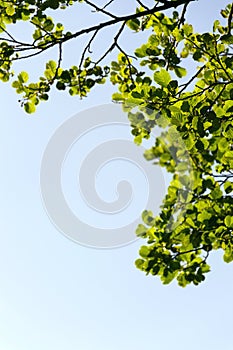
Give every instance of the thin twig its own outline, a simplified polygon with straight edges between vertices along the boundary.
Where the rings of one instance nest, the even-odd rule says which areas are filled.
[[[150,9],[139,0],[136,0],[142,7],[148,10]]]
[[[98,33],[98,30],[96,30],[92,36],[88,43],[84,49],[82,54],[79,66],[79,68],[80,70],[83,63],[85,56],[86,52],[90,50],[90,46],[94,39]]]
[[[112,45],[109,48],[100,59],[96,62],[95,61],[95,65],[98,65],[111,51],[115,48],[117,44],[117,40],[118,40],[121,34],[122,33],[126,23],[124,22],[121,26],[118,32],[114,38]]]
[[[103,8],[98,7],[97,5],[93,3],[88,0],[84,0],[84,2],[94,8],[95,8],[96,12],[100,12],[111,17],[115,19],[118,17],[116,16],[111,13],[107,11]]]
[[[113,2],[114,2],[114,0],[110,0],[102,9],[104,9],[108,6]]]
[[[59,43],[59,54],[58,61],[56,69],[54,76],[50,82],[48,83],[51,85],[53,84],[57,77],[59,68],[61,67],[62,57],[62,43]]]
[[[183,93],[181,92],[184,92],[187,88],[197,77],[206,66],[207,65],[203,65],[196,73],[197,74],[193,75],[191,79],[186,83],[180,86],[183,86],[181,90],[178,92],[179,96]]]
[[[133,84],[134,82],[132,71],[132,64],[131,64],[129,55],[127,55],[125,51],[120,47],[118,43],[116,43],[116,47],[120,50],[119,51],[123,53],[126,58],[126,59],[128,63],[129,68],[130,78],[132,82]]]

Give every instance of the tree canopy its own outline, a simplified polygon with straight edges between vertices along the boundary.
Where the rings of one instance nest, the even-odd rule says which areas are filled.
[[[107,78],[119,89],[112,97],[114,101],[121,103],[129,118],[136,144],[140,144],[145,139],[149,138],[157,124],[165,130],[156,138],[155,145],[145,152],[146,159],[162,166],[173,176],[158,216],[154,216],[153,211],[144,211],[142,215],[143,223],[138,226],[136,234],[147,242],[139,250],[140,257],[136,262],[136,266],[146,273],[159,276],[164,284],[170,283],[175,278],[182,287],[190,283],[197,285],[205,280],[205,274],[211,270],[207,259],[214,250],[223,249],[223,260],[228,263],[233,261],[233,77],[233,42],[232,27],[233,3],[221,10],[222,21],[215,20],[209,32],[195,33],[192,23],[187,23],[185,18],[188,7],[195,0],[150,0],[151,6],[143,4],[143,1],[135,0],[135,11],[130,14],[118,15],[111,10],[114,0],[107,2],[101,6],[89,0],[75,1],[37,0],[19,1],[0,1],[0,79],[4,82],[11,82],[14,89],[22,96],[20,102],[27,113],[33,113],[40,101],[48,100],[50,91],[53,85],[59,90],[67,90],[70,95],[86,96],[95,85],[105,83]],[[75,32],[67,32],[62,23],[55,23],[50,11],[63,11],[71,7],[88,6],[94,11],[93,16],[99,14],[106,16],[106,20],[101,21],[90,27],[79,29]],[[19,60],[28,60],[55,47],[58,49],[58,60],[48,60],[44,74],[35,82],[31,82],[28,74],[25,70],[15,77],[13,70],[14,63]],[[87,40],[80,55],[79,65],[66,68],[62,66],[62,57],[65,43],[84,36]],[[92,52],[92,46],[103,28],[113,28],[117,30],[108,49],[97,59]],[[144,37],[146,32],[146,41],[131,54],[119,42],[121,36],[126,29]],[[20,20],[30,23],[31,42],[21,42],[10,31],[13,25],[17,25]],[[111,52],[117,52],[116,59],[110,63],[108,58]],[[195,68],[194,74],[189,73],[190,64]]]

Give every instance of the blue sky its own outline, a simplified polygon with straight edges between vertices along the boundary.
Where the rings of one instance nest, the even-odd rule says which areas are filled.
[[[114,89],[108,85],[97,89],[82,101],[54,91],[49,102],[41,105],[35,115],[29,116],[24,113],[17,102],[18,97],[9,85],[0,85],[0,96],[2,123],[0,132],[1,146],[1,206],[0,283],[0,350],[78,350],[139,350],[147,348],[162,350],[210,349],[215,350],[232,350],[232,320],[233,266],[223,263],[221,253],[217,253],[209,259],[212,264],[212,272],[208,274],[207,281],[198,287],[179,288],[175,283],[164,287],[157,278],[146,277],[133,266],[138,249],[143,242],[137,241],[120,249],[102,250],[92,249],[76,244],[62,235],[50,221],[43,207],[40,189],[40,167],[43,153],[49,140],[57,128],[70,117],[91,107],[101,104],[109,103]],[[188,15],[198,30],[208,30],[216,13],[228,1],[210,0],[201,0],[193,5]],[[24,70],[31,69],[33,76],[39,73],[41,60],[35,60],[30,64],[21,63],[18,69]],[[68,52],[64,61],[68,64],[74,56],[74,49],[67,46]],[[69,22],[71,28],[75,26],[76,18],[71,16]],[[69,182],[63,186],[69,191]],[[100,191],[104,192],[100,182]],[[69,175],[64,181],[69,181]]]

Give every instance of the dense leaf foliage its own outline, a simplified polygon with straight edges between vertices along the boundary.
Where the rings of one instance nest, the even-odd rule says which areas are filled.
[[[155,145],[144,154],[148,160],[154,160],[174,175],[169,187],[159,217],[154,217],[152,212],[144,212],[142,217],[145,225],[139,225],[137,232],[138,236],[147,239],[147,245],[142,247],[140,251],[141,258],[136,261],[136,266],[147,273],[160,276],[163,283],[168,283],[176,277],[180,286],[184,286],[192,281],[196,285],[205,279],[204,273],[210,270],[207,259],[211,251],[218,249],[224,249],[224,262],[231,262],[233,258],[233,200],[232,196],[233,184],[233,78],[232,74],[233,60],[230,44],[233,38],[229,26],[222,26],[219,21],[215,21],[212,33],[194,33],[191,24],[181,23],[176,11],[171,19],[159,13],[147,22],[147,27],[152,27],[154,33],[148,38],[148,42],[135,51],[142,67],[148,67],[150,71],[140,70],[130,65],[122,53],[112,65],[111,81],[119,86],[119,92],[114,95],[114,99],[125,102],[125,110],[132,110],[139,105],[139,111],[129,114],[136,142],[140,143],[143,138],[147,138],[157,124],[170,127],[156,141]],[[191,58],[197,63],[196,73],[184,84],[182,77],[186,75],[185,61]],[[171,136],[174,127],[178,132],[183,142],[175,142]],[[230,15],[231,7],[229,5],[223,13],[224,18]]]
[[[16,60],[37,55],[53,47],[58,47],[58,61],[49,60],[43,75],[37,83],[29,82],[28,72],[21,72],[11,85],[23,96],[21,102],[27,113],[32,113],[40,101],[48,99],[51,86],[55,85],[58,90],[68,90],[71,95],[85,96],[97,84],[103,84],[109,75],[112,83],[118,87],[118,91],[113,96],[113,100],[122,103],[132,125],[132,133],[137,144],[150,137],[154,128],[158,126],[163,129],[154,146],[145,152],[146,159],[162,166],[173,176],[159,214],[156,218],[151,211],[145,211],[142,216],[143,223],[137,229],[136,234],[148,242],[140,248],[140,257],[136,262],[137,267],[148,274],[158,275],[165,284],[170,283],[175,277],[181,287],[193,282],[196,286],[205,279],[205,273],[209,272],[208,257],[214,250],[222,249],[224,253],[223,258],[225,262],[233,261],[233,85],[232,19],[233,9],[232,3],[221,11],[222,21],[216,20],[211,31],[204,33],[195,33],[193,26],[185,21],[185,13],[190,1],[159,1],[151,8],[145,7],[140,1],[136,1],[138,6],[134,14],[125,16],[117,16],[106,10],[113,0],[101,8],[88,1],[78,1],[85,3],[104,15],[111,17],[109,21],[98,24],[94,27],[80,30],[75,33],[66,32],[62,23],[56,23],[46,14],[48,9],[60,10],[73,5],[76,1],[37,1],[0,1],[1,16],[0,29],[4,35],[0,40],[0,79],[5,82],[13,78],[12,65]],[[79,66],[73,66],[67,69],[62,68],[62,45],[67,41],[87,33],[93,33],[82,53]],[[117,23],[121,25],[110,47],[95,63],[89,55],[91,44],[101,29]],[[120,47],[118,40],[126,26],[131,30],[138,33],[148,31],[147,42],[135,49],[134,56],[128,54]],[[30,21],[34,29],[32,35],[33,40],[30,44],[17,41],[7,30],[7,26],[20,20]],[[109,65],[104,63],[107,56],[114,48],[119,51],[118,59]],[[183,4],[181,11],[174,11],[171,16],[166,15],[166,9],[173,9]],[[196,71],[192,74],[188,74],[190,65]]]

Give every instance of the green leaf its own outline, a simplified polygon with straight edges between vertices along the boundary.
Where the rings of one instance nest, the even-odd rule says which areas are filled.
[[[212,216],[212,214],[207,211],[203,210],[205,211],[202,211],[199,215],[198,213],[197,220],[201,222],[202,222],[210,220]]]
[[[57,63],[55,61],[51,60],[50,61],[46,63],[46,68],[47,70],[51,70],[52,73],[55,73],[57,68]]]
[[[232,217],[228,215],[228,216],[225,217],[224,222],[227,228],[233,228],[233,217]]]
[[[229,181],[226,181],[224,184],[224,189],[227,194],[231,193],[233,190],[233,183]]]
[[[176,277],[176,273],[174,272],[170,273],[172,272],[168,272],[167,276],[162,276],[161,281],[162,279],[163,284],[166,284],[164,285],[171,283],[174,278]]]
[[[150,251],[150,249],[146,246],[142,246],[139,251],[139,253],[141,257],[145,258],[149,255]]]
[[[17,89],[17,87],[18,89],[21,85],[19,81],[16,81],[12,82],[12,87]]]
[[[112,99],[115,101],[124,101],[124,99],[122,95],[123,94],[118,93],[114,93],[112,96]]]
[[[28,81],[29,77],[28,73],[24,71],[22,72],[18,75],[18,79],[20,83],[26,83]]]
[[[139,237],[145,237],[147,232],[147,229],[144,225],[140,224],[139,224],[136,230],[136,235]]]
[[[46,2],[45,0],[46,7],[48,7],[54,10],[55,10],[59,8],[59,0],[47,0]]]
[[[184,24],[182,28],[183,31],[186,36],[190,36],[193,32],[193,28],[192,25],[186,24]]]
[[[154,73],[154,78],[155,82],[159,84],[159,85],[163,87],[167,87],[170,81],[171,81],[171,77],[169,73],[164,69],[161,69],[161,70]]]
[[[145,210],[144,212],[143,210],[142,217],[142,218],[145,224],[151,226],[151,223],[152,225],[154,220],[153,213],[151,211]]]
[[[228,246],[225,251],[224,254],[223,258],[226,263],[229,263],[233,261],[233,254],[231,246]]]
[[[65,90],[66,88],[66,86],[63,82],[59,81],[58,81],[56,85],[56,88],[59,90]]]
[[[201,269],[202,273],[206,273],[210,272],[210,266],[208,264],[204,263],[203,265],[202,263]]]
[[[175,72],[178,77],[181,78],[185,76],[186,76],[187,72],[186,69],[178,66],[177,65],[174,69]]]
[[[142,269],[144,262],[144,260],[142,259],[138,259],[135,261],[135,265],[138,269]]]
[[[133,30],[136,31],[138,31],[140,27],[140,21],[136,18],[137,19],[132,19],[128,21],[127,22],[128,27]]]
[[[24,108],[27,113],[29,114],[34,113],[36,109],[34,104],[30,102],[28,102],[24,104]]]
[[[12,16],[15,14],[15,9],[13,5],[11,4],[9,5],[7,5],[6,10],[7,15]]]

